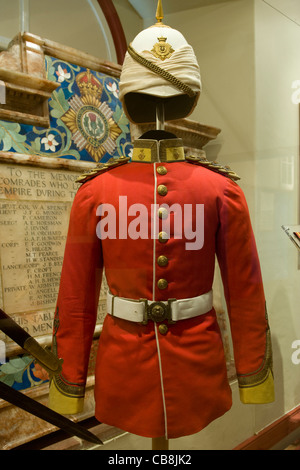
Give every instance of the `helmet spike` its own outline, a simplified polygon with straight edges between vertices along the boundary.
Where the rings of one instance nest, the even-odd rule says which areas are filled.
[[[158,22],[158,23],[162,23],[162,21],[164,17],[163,9],[162,4],[162,0],[158,0],[158,3],[156,13],[156,18]]]

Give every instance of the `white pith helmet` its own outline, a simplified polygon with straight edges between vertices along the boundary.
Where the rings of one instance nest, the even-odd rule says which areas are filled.
[[[156,15],[157,23],[139,33],[129,46],[124,59],[120,81],[120,97],[125,112],[130,121],[137,123],[151,123],[156,121],[156,109],[158,103],[163,103],[165,121],[184,118],[191,114],[197,103],[201,92],[201,79],[199,66],[192,47],[187,42],[183,35],[178,31],[162,23],[163,13],[161,0],[159,0]]]

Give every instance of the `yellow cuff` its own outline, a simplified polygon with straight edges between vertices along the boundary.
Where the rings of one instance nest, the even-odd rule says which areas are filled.
[[[84,401],[84,397],[69,397],[60,392],[57,388],[54,381],[52,379],[49,392],[49,400],[48,404],[49,408],[61,414],[75,414],[79,413],[83,411]]]
[[[269,370],[268,375],[265,381],[260,384],[246,387],[240,387],[239,390],[241,402],[245,404],[264,404],[273,402],[275,400],[274,385],[274,381],[271,369]]]

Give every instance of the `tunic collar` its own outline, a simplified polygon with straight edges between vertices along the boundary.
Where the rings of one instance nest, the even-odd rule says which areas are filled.
[[[140,138],[134,142],[134,145],[132,159],[133,162],[149,163],[162,162],[173,162],[184,161],[185,159],[183,143],[182,139],[178,138],[165,139],[161,140],[147,139]]]

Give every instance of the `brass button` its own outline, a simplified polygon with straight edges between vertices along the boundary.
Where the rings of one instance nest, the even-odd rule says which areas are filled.
[[[164,267],[168,265],[168,258],[166,256],[162,255],[158,257],[157,262],[160,267]]]
[[[167,280],[163,279],[159,279],[157,283],[157,287],[161,290],[163,290],[167,288],[168,287],[168,283]]]
[[[160,219],[167,219],[167,218],[169,214],[168,210],[164,207],[162,207],[158,209],[158,215]]]
[[[166,167],[162,166],[158,166],[157,169],[157,173],[160,175],[165,175],[167,174],[167,170]]]
[[[160,232],[158,236],[159,242],[162,243],[166,243],[168,241],[169,237],[167,233],[165,232]]]
[[[159,195],[164,196],[168,193],[168,190],[166,186],[164,185],[159,185],[157,189]]]
[[[168,326],[165,324],[160,324],[158,328],[160,333],[160,334],[165,335],[168,331]]]

